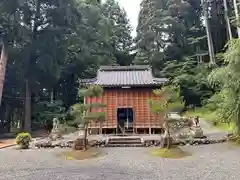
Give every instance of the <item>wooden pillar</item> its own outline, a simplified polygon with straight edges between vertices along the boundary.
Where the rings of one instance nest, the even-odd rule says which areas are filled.
[[[149,134],[151,134],[151,110],[149,106],[148,112],[149,124]],[[152,93],[152,92],[151,90],[148,94],[148,98],[151,99]]]

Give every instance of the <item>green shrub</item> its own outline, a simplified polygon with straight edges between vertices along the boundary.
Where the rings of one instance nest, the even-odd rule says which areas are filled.
[[[29,148],[29,144],[30,144],[32,138],[30,134],[29,133],[21,132],[23,133],[19,133],[16,138],[16,144],[17,142],[18,146],[19,144],[21,149],[25,149]]]

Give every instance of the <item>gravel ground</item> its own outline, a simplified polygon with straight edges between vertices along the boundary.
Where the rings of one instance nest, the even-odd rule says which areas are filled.
[[[94,159],[81,161],[65,160],[56,155],[62,151],[62,149],[33,149],[21,151],[13,148],[9,148],[0,150],[0,180],[161,180],[239,180],[240,176],[239,169],[240,165],[239,156],[240,148],[232,145],[224,144],[213,144],[215,145],[198,146],[197,147],[189,146],[182,147],[193,153],[193,156],[178,160],[165,159],[149,156],[148,151],[152,150],[149,148],[106,148],[102,150],[107,151],[107,155]]]

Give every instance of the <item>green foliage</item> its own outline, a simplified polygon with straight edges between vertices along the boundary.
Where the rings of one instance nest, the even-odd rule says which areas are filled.
[[[206,120],[208,124],[209,123],[213,125],[217,128],[223,131],[228,132],[233,132],[235,128],[235,124],[234,121],[232,121],[229,123],[227,123],[219,119],[219,115],[216,111],[212,111],[208,109],[208,108],[204,106],[204,107],[193,109],[195,110],[188,110],[184,115],[188,117],[192,117],[197,116]]]
[[[97,0],[63,0],[48,1],[28,0],[24,1],[20,0],[0,1],[1,10],[0,13],[0,33],[6,42],[9,56],[3,95],[3,99],[1,111],[5,111],[6,108],[10,108],[10,113],[1,113],[6,115],[5,119],[10,119],[6,116],[14,117],[14,120],[19,120],[27,122],[31,125],[31,117],[37,121],[42,121],[46,119],[51,119],[55,113],[51,109],[53,108],[43,106],[50,97],[52,91],[55,99],[63,102],[63,106],[68,108],[79,100],[82,101],[82,96],[78,97],[78,78],[93,78],[96,74],[97,70],[100,65],[110,65],[115,64],[130,65],[134,56],[130,54],[132,44],[131,29],[126,13],[118,4],[116,1],[112,0],[102,2]],[[29,99],[33,97],[31,105],[25,108],[28,116],[25,120],[22,114],[25,107],[25,79],[29,82]],[[34,114],[29,114],[32,110]]]
[[[107,23],[109,30],[108,32],[110,43],[116,51],[126,52],[129,51],[132,45],[131,28],[130,23],[129,25],[129,20],[127,17],[126,11],[122,8],[121,8],[116,0],[107,0],[103,3],[102,8],[102,12],[103,16],[107,19]]]
[[[34,120],[34,125],[38,127],[39,126],[43,125],[48,127],[50,129],[51,125],[52,127],[52,122],[53,118],[57,118],[63,123],[66,116],[66,109],[61,101],[55,101],[51,102],[45,101],[42,101],[35,103],[33,107],[33,112],[32,117]]]
[[[35,104],[36,105],[34,109],[35,109],[35,111],[34,113],[36,117],[37,118],[49,120],[51,120],[56,117],[56,118],[60,119],[65,117],[66,113],[65,114],[66,110],[65,107],[64,107],[62,102],[58,100],[58,101],[49,102],[47,101],[41,101]]]
[[[239,73],[240,63],[240,40],[238,39],[234,39],[227,44],[227,49],[225,53],[224,54],[224,62],[228,65],[214,69],[210,75],[209,76],[209,80],[211,84],[216,86],[216,85],[221,87],[221,89],[220,94],[219,92],[221,103],[220,101],[220,105],[216,110],[219,114],[222,121],[229,122],[233,120],[236,122],[237,128],[237,133],[240,133],[240,82],[239,78],[240,72]]]
[[[59,126],[60,132],[64,134],[68,134],[73,133],[77,131],[77,128],[73,126],[71,126],[65,123],[66,124],[60,124]]]
[[[70,114],[75,118],[75,121],[71,123],[74,124],[87,124],[88,122],[89,121],[85,121],[84,116],[84,114],[87,109],[83,104],[76,104],[72,106],[70,110]]]
[[[91,121],[92,120],[98,122],[104,121],[106,117],[104,112],[97,112],[93,113],[89,113],[84,117],[87,122],[88,120]]]
[[[108,51],[112,53],[114,55],[116,62],[114,63],[121,65],[129,65],[132,63],[133,57],[130,55],[131,51],[132,43],[133,45],[131,33],[132,29],[130,25],[129,19],[127,17],[126,11],[122,8],[120,6],[116,0],[107,0],[103,2],[101,9],[103,17],[106,21],[104,25],[106,27],[105,36],[107,40],[109,45],[108,47]]]
[[[71,107],[70,113],[75,119],[76,120],[72,123],[76,123],[86,125],[90,123],[91,121],[100,122],[105,120],[105,113],[103,112],[91,112],[91,109],[94,108],[102,108],[106,106],[106,105],[98,103],[94,103],[84,104],[77,103]],[[91,85],[86,89],[79,89],[79,94],[80,96],[84,96],[86,98],[100,97],[101,96],[103,92],[103,88],[99,86],[95,85]]]
[[[160,114],[166,114],[170,111],[175,110],[179,110],[183,108],[184,107],[184,103],[181,96],[180,95],[180,89],[179,87],[171,86],[166,86],[161,89],[158,89],[153,91],[155,95],[161,97],[161,99],[159,100],[150,100],[149,104],[151,109],[153,113]]]
[[[210,88],[207,77],[211,70],[205,66],[208,61],[206,34],[202,21],[202,12],[201,1],[193,0],[178,1],[166,0],[142,0],[140,9],[137,33],[134,45],[131,35],[131,28],[125,10],[119,6],[116,0],[101,1],[97,0],[58,0],[52,1],[24,0],[6,0],[0,2],[0,33],[6,43],[9,56],[5,79],[3,97],[1,108],[1,119],[12,121],[24,121],[23,111],[34,113],[32,114],[26,113],[25,123],[31,124],[31,116],[35,121],[51,120],[53,116],[63,116],[57,110],[60,106],[68,108],[79,101],[82,103],[84,93],[91,97],[95,96],[92,90],[78,94],[78,78],[94,78],[100,65],[129,65],[133,63],[151,65],[156,76],[169,78],[174,86],[179,86],[181,95],[186,105],[200,106],[207,103],[213,109],[222,109],[207,101],[215,92],[220,90],[225,77],[220,77],[224,74],[228,74],[228,68],[214,73],[218,76],[218,81],[214,80],[215,88]],[[227,55],[222,53],[227,49],[223,48],[227,40],[222,1],[212,1],[209,5],[209,22],[212,28],[213,43],[215,52],[219,53],[216,58],[217,64],[221,67],[230,64],[229,57],[234,58],[233,54],[237,54],[238,48],[232,48]],[[233,92],[224,90],[225,95],[221,97],[226,110],[238,103]],[[53,105],[57,108],[47,106],[45,107],[41,104],[51,104],[46,102],[50,99],[52,91],[54,95],[54,99],[62,101],[63,105]],[[85,111],[95,108],[101,108],[103,105],[86,105]],[[232,2],[229,2],[229,16],[233,15]],[[25,100],[25,96],[33,102],[27,107]],[[26,94],[26,79],[29,83],[29,95]],[[227,113],[220,113],[236,118],[229,109]],[[231,82],[238,82],[238,78],[232,78]],[[230,66],[234,70],[239,66],[235,65]],[[226,104],[228,97],[233,99]],[[232,35],[236,37],[235,30]],[[176,102],[176,107],[181,105]],[[236,60],[230,60],[234,64]]]
[[[24,149],[28,148],[32,138],[31,139],[31,135],[29,133],[21,132],[23,133],[19,133],[16,138],[16,142],[19,146],[20,144],[20,147]]]
[[[102,95],[103,93],[103,88],[97,85],[91,85],[86,89],[80,89],[78,95],[79,93],[80,98],[81,96],[86,97],[90,97],[90,98],[94,97],[98,97]]]
[[[176,75],[173,78],[172,83],[177,85],[180,86],[181,95],[182,95],[187,106],[190,105],[199,106],[205,103],[203,102],[205,101],[213,95],[214,91],[214,89],[212,88],[207,80],[207,78],[210,72],[210,69],[203,64],[200,64],[196,66],[196,61],[195,64],[191,64],[191,60],[188,61],[183,63],[183,66],[179,66],[181,67],[177,69],[175,69],[175,73],[172,75]]]
[[[201,44],[204,38],[200,39],[204,34],[204,30],[202,26],[201,20],[199,19],[201,12],[200,13],[201,6],[200,2],[185,1],[155,0],[148,0],[150,1],[142,0],[141,7],[139,15],[139,22],[137,30],[136,44],[138,49],[139,49],[139,53],[136,58],[136,63],[150,63],[155,69],[155,64],[158,69],[163,68],[163,64],[167,61],[176,60],[181,61],[182,58],[187,55],[193,55],[196,51],[196,47],[201,48]]]
[[[222,92],[217,92],[219,93],[215,93],[207,102],[204,107],[208,109],[210,110],[208,111],[217,111],[220,107],[221,109],[222,103],[222,101],[224,96]]]
[[[205,28],[200,17],[202,17],[202,12],[201,1],[182,1],[160,0],[142,0],[139,16],[139,21],[137,31],[136,44],[137,54],[135,58],[135,64],[149,64],[153,67],[153,71],[156,76],[169,78],[172,84],[180,87],[180,91],[186,104],[189,105],[199,106],[214,93],[213,92],[212,88],[208,85],[207,76],[210,70],[205,65],[207,52]]]

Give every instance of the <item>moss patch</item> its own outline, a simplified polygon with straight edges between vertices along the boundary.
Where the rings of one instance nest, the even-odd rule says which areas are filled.
[[[191,156],[191,153],[184,151],[179,147],[175,146],[169,149],[164,148],[162,149],[155,149],[150,152],[151,155],[161,157],[163,158],[178,159],[186,157]]]
[[[85,151],[76,150],[72,150],[64,152],[63,151],[60,155],[65,158],[63,159],[70,160],[81,160],[95,158],[102,156],[105,153],[102,153],[99,149],[93,148],[91,149],[89,149]]]

